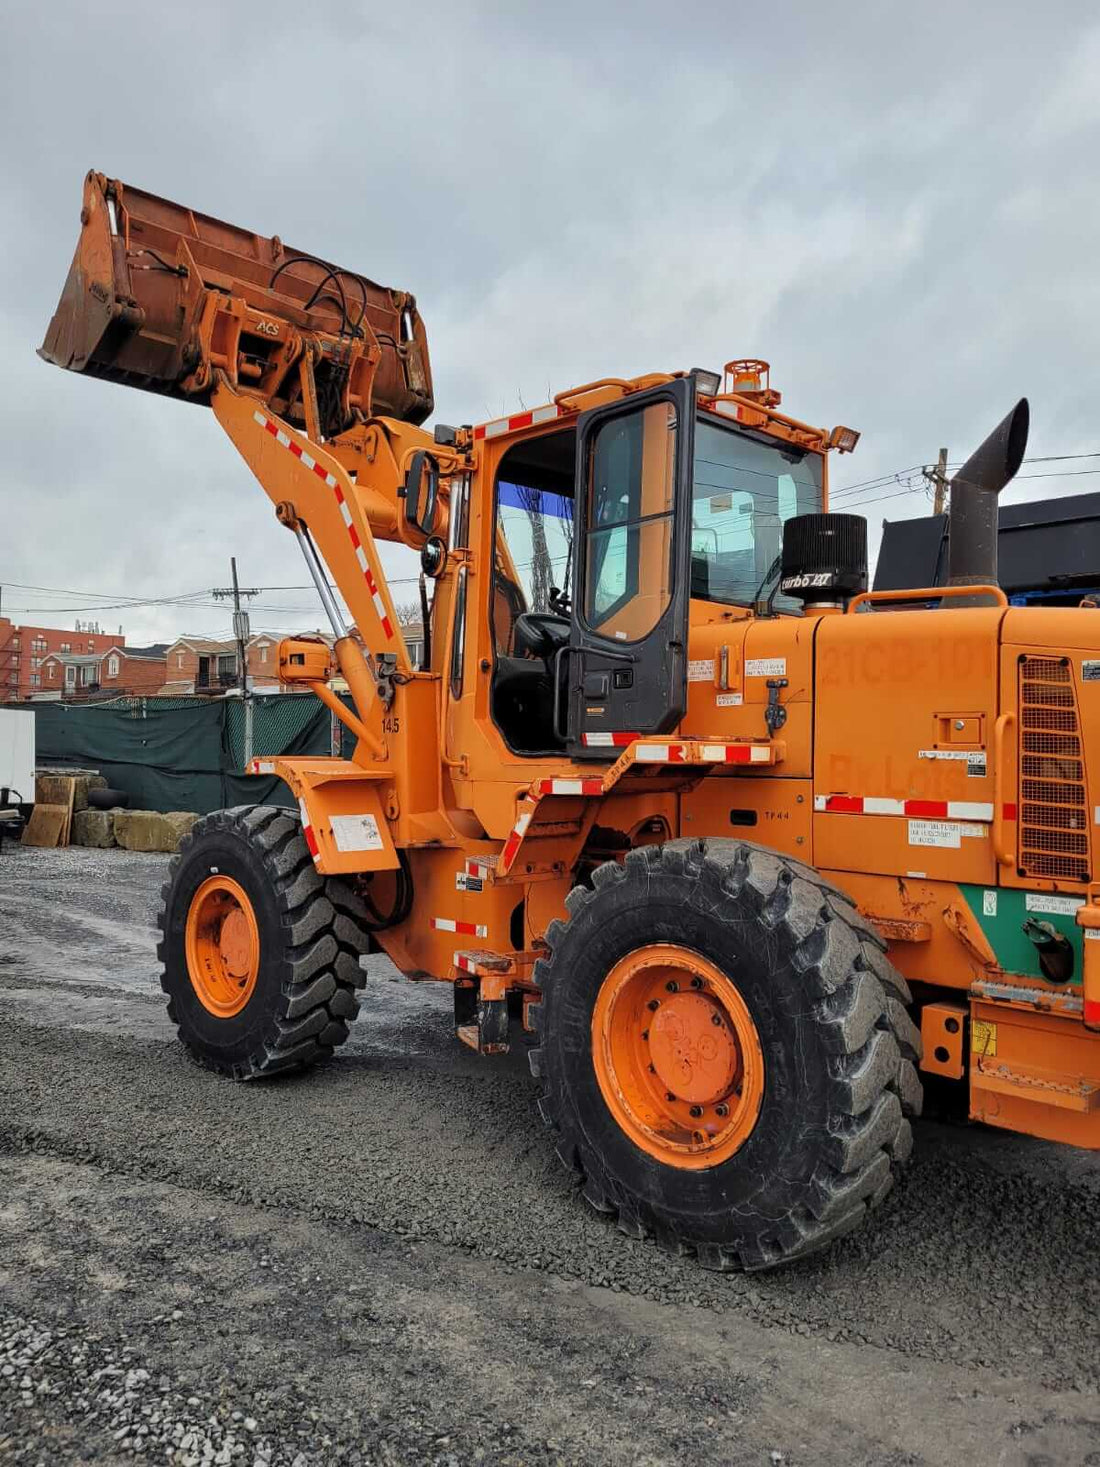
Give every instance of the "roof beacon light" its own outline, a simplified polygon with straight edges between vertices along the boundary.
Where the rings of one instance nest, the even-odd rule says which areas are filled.
[[[781,400],[780,392],[770,388],[770,363],[761,359],[736,359],[724,364],[725,381],[723,390],[751,399],[766,407],[778,406]]]

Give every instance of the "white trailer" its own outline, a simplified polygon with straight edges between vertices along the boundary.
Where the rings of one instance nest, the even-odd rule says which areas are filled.
[[[35,715],[33,711],[0,707],[0,810],[18,809],[25,818],[29,817],[35,798]]]

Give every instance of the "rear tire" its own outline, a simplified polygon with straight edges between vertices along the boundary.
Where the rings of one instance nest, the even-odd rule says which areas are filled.
[[[807,866],[745,842],[682,840],[636,850],[595,870],[592,889],[576,888],[568,898],[569,921],[552,923],[546,935],[552,953],[534,969],[543,998],[534,1015],[541,1047],[531,1054],[532,1071],[542,1082],[541,1113],[556,1135],[558,1154],[596,1210],[615,1215],[622,1230],[635,1237],[650,1235],[675,1252],[693,1252],[708,1267],[761,1269],[814,1251],[858,1226],[889,1191],[913,1144],[908,1116],[920,1111],[920,1034],[907,1014],[908,986],[885,957],[885,944],[844,894]],[[701,1016],[683,1081],[700,1101],[711,1082],[729,1087],[689,1113],[706,1117],[676,1130],[683,1103],[670,1092],[668,1031],[656,1027],[666,987],[680,1033]],[[677,968],[657,968],[631,1001],[622,976],[684,953],[686,982],[662,983]],[[714,1045],[732,1015],[742,1034],[743,1063]],[[689,1129],[710,1122],[714,1140]],[[743,1089],[753,1104],[737,1119]],[[607,999],[615,982],[628,999]],[[646,1105],[652,1126],[637,1123]]]
[[[304,840],[298,815],[284,808],[259,806],[217,811],[198,820],[171,864],[158,921],[162,936],[157,950],[163,969],[161,984],[168,997],[168,1012],[189,1052],[204,1066],[241,1080],[302,1069],[331,1054],[348,1037],[348,1026],[358,1013],[358,991],[366,981],[358,959],[368,951],[367,914],[360,900],[343,880],[319,876]],[[218,973],[214,982],[193,971],[199,910],[206,913],[207,946],[218,963],[218,897],[232,910],[238,929],[222,944],[238,967]],[[253,933],[252,964],[248,963],[247,927]]]

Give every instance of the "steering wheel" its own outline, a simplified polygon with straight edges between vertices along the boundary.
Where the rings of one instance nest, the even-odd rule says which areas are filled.
[[[541,658],[549,662],[559,648],[569,641],[571,625],[567,617],[551,613],[525,612],[516,618],[514,625],[514,649],[517,656],[527,656]]]

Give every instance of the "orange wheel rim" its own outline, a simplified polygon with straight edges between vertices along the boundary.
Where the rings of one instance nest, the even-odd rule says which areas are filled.
[[[202,882],[194,894],[187,916],[185,942],[188,973],[196,994],[205,1009],[219,1018],[231,1018],[246,1006],[255,988],[259,969],[260,948],[258,927],[251,901],[239,883],[227,876],[213,875]]]
[[[755,1128],[764,1093],[764,1059],[756,1027],[737,986],[711,962],[685,947],[657,943],[628,954],[611,969],[598,994],[592,1018],[592,1053],[601,1095],[618,1124],[639,1148],[664,1164],[688,1170],[717,1166],[735,1153]]]

